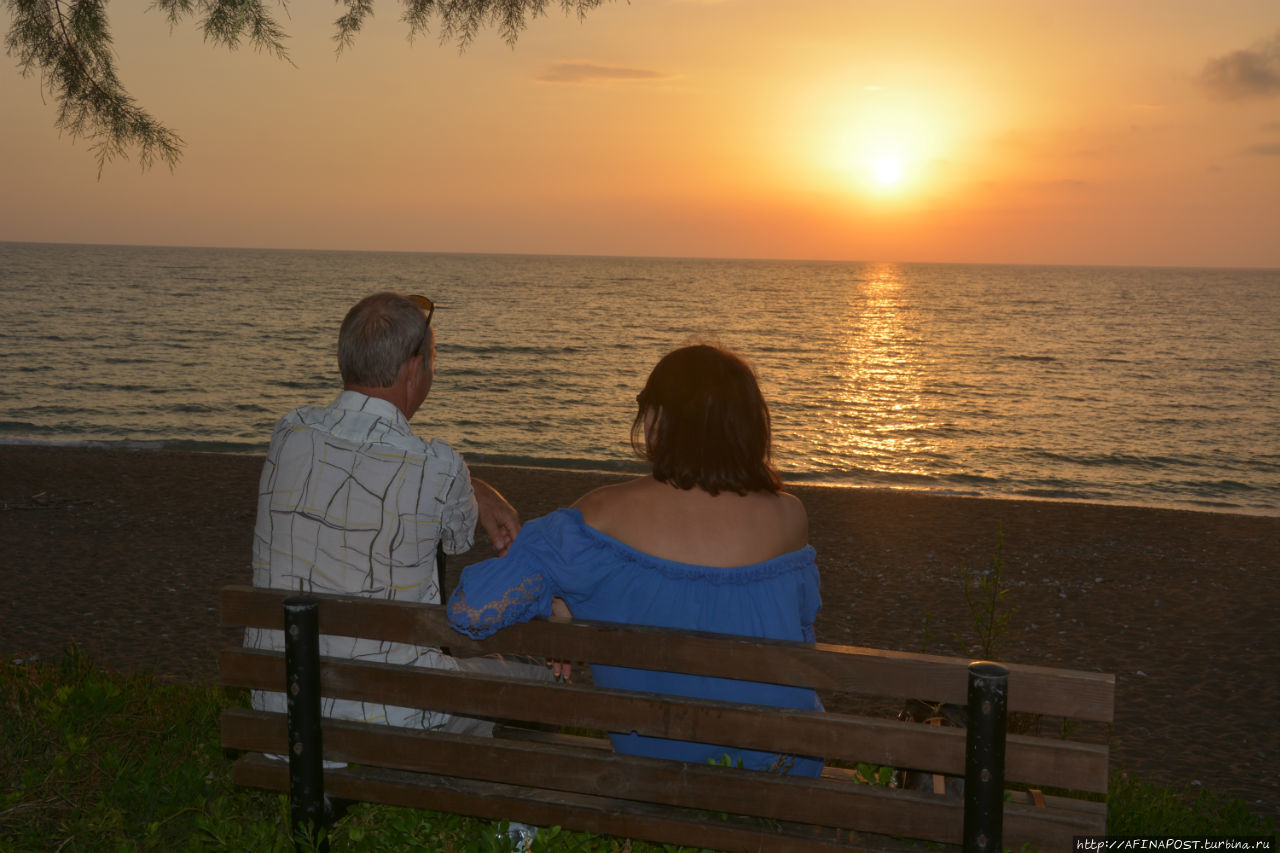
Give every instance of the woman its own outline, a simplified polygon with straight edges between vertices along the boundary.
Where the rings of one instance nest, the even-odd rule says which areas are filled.
[[[640,395],[632,432],[632,446],[653,465],[650,475],[590,492],[572,506],[526,524],[506,556],[468,566],[448,604],[454,628],[478,639],[509,625],[567,609],[575,618],[812,642],[820,598],[814,548],[807,544],[807,517],[801,501],[785,492],[770,461],[770,415],[752,370],[740,357],[714,346],[700,345],[675,350],[657,363]],[[812,710],[822,707],[810,689],[609,666],[592,666],[594,680],[599,686]],[[723,762],[724,755],[748,768],[817,776],[821,760],[629,734],[610,735],[617,752],[697,762]]]

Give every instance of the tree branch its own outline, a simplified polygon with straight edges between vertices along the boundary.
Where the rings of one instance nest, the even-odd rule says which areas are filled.
[[[104,0],[0,0],[13,19],[5,40],[8,55],[16,57],[23,77],[39,68],[42,85],[59,103],[55,126],[75,139],[88,138],[98,160],[99,177],[106,163],[136,147],[144,171],[159,157],[173,170],[181,156],[184,140],[137,105],[117,77]],[[440,18],[440,42],[456,39],[460,50],[465,50],[484,26],[493,26],[512,47],[531,19],[544,14],[550,0],[401,0],[410,40],[427,31],[433,18]],[[199,16],[205,40],[235,50],[246,37],[255,48],[292,64],[285,46],[287,35],[261,0],[154,0],[153,7],[162,10],[172,29],[188,18]],[[373,0],[339,0],[347,10],[334,23],[338,55],[354,44],[355,37],[373,13]],[[605,0],[559,0],[564,13],[575,12],[580,19]]]

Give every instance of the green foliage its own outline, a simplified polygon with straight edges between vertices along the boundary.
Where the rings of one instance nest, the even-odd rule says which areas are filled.
[[[865,763],[858,763],[856,767],[857,775],[859,780],[876,787],[889,787],[894,769],[889,766],[873,765]]]
[[[154,6],[164,12],[172,30],[188,16],[198,17],[205,40],[236,50],[240,45],[245,37],[256,50],[273,54],[280,59],[288,60],[288,54],[283,42],[288,36],[261,0],[155,0]]]
[[[212,687],[168,682],[150,676],[104,673],[73,648],[56,664],[0,664],[0,844],[0,852],[45,850],[194,851],[293,851],[287,797],[234,785],[230,780],[231,759],[220,749],[218,717],[224,707],[246,702],[243,691],[232,693]],[[326,832],[333,853],[436,850],[446,853],[505,853],[513,848],[504,825],[457,815],[361,803]],[[1274,834],[1274,824],[1251,815],[1244,804],[1203,791],[1178,792],[1115,775],[1110,786],[1108,831],[1112,834]],[[531,853],[694,853],[693,849],[553,828],[540,828]],[[854,769],[871,784],[885,785],[889,768],[860,764]],[[710,763],[732,767],[731,758]],[[316,838],[298,849],[315,849]]]
[[[169,682],[149,676],[102,672],[73,647],[56,663],[0,663],[0,821],[0,853],[23,851],[255,851],[293,853],[287,796],[234,785],[230,779],[231,760],[220,747],[218,718],[225,706],[246,704],[245,692]],[[437,850],[446,853],[506,853],[514,848],[504,825],[457,815],[360,803],[325,833],[334,853]],[[695,853],[691,849],[550,828],[539,829],[532,853],[559,851],[657,853]],[[319,835],[297,849],[317,849]]]
[[[139,107],[118,79],[106,13],[106,0],[67,0],[58,3],[45,0],[4,0],[13,20],[5,40],[7,54],[15,58],[24,77],[38,70],[44,87],[57,102],[55,126],[74,139],[87,138],[101,171],[105,163],[136,147],[142,168],[148,168],[157,157],[173,167],[184,144],[181,138]]]
[[[2,0],[13,21],[4,41],[8,55],[17,59],[23,77],[39,72],[42,86],[57,102],[56,126],[74,139],[86,138],[98,161],[99,176],[106,163],[136,148],[141,168],[147,169],[159,158],[172,169],[180,158],[185,141],[137,104],[118,78],[105,0]],[[154,0],[172,28],[193,17],[207,41],[234,50],[246,41],[256,49],[288,62],[287,35],[265,0]],[[455,39],[463,50],[484,26],[496,27],[506,42],[513,45],[531,18],[544,14],[550,0],[401,0],[410,39],[429,31],[432,20],[439,19],[441,42]],[[347,10],[334,23],[338,54],[353,43],[364,22],[373,14],[373,0],[338,0]],[[581,17],[604,0],[560,0],[560,7]]]
[[[1107,834],[1119,836],[1158,835],[1167,836],[1275,835],[1277,828],[1274,820],[1253,814],[1242,801],[1219,795],[1202,788],[1177,790],[1132,779],[1122,772],[1115,772],[1109,782]]]
[[[998,529],[996,546],[986,571],[975,571],[966,564],[961,566],[959,579],[970,615],[973,632],[977,639],[975,643],[969,643],[961,635],[956,638],[961,647],[987,660],[998,660],[1005,644],[1016,637],[1016,631],[1009,625],[1017,609],[1006,606],[1005,601],[1010,591],[1004,584],[1003,531]]]
[[[926,611],[923,616],[923,634],[920,653],[925,654],[929,653],[929,648],[935,637],[931,627],[932,614]]]
[[[216,689],[166,683],[148,677],[108,675],[97,670],[73,648],[56,665],[0,665],[0,741],[7,747],[0,754],[0,838],[0,849],[25,850],[49,849],[86,850],[108,847],[125,850],[205,849],[204,841],[225,836],[228,848],[273,850],[283,848],[287,809],[282,823],[275,798],[252,792],[232,792],[218,736],[217,718],[224,700]]]
[[[709,758],[706,760],[708,765],[722,767],[744,769],[744,764],[741,758],[735,760],[728,752],[722,754],[719,758]]]

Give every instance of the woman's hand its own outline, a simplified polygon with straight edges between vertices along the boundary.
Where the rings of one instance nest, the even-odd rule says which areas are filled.
[[[571,681],[571,662],[548,659],[548,663],[551,668],[554,680],[566,682]],[[552,598],[552,616],[556,618],[572,619],[572,613],[565,601],[557,596]]]

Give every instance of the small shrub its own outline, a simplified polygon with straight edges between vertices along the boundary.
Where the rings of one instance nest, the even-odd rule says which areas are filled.
[[[990,558],[988,570],[982,572],[971,569],[967,563],[962,565],[959,572],[960,583],[970,615],[972,629],[977,643],[970,642],[958,634],[956,638],[962,649],[968,650],[986,660],[998,660],[1006,644],[1017,637],[1017,632],[1010,624],[1018,608],[1006,606],[1005,600],[1011,591],[1004,584],[1004,538],[1002,529],[998,529],[996,547]]]

